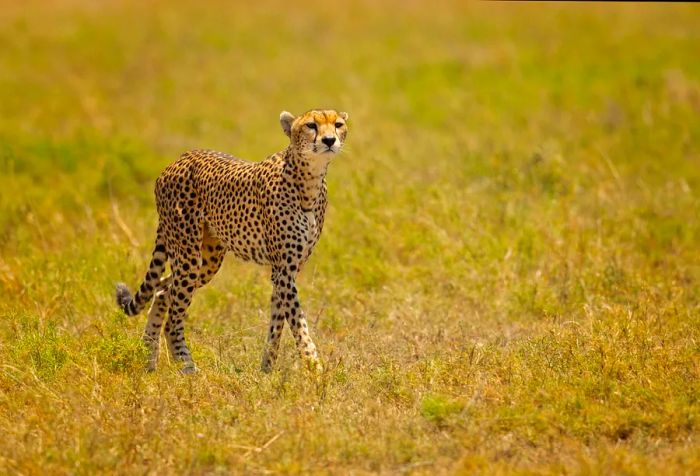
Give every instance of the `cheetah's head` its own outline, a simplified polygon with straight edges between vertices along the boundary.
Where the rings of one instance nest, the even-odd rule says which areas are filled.
[[[297,117],[284,110],[280,115],[280,122],[284,131],[289,138],[292,148],[302,155],[309,158],[322,157],[329,159],[341,150],[347,134],[347,124],[348,114],[344,112],[338,112],[334,110],[311,110]]]

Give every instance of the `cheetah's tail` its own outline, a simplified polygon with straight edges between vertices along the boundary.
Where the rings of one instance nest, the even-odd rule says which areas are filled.
[[[167,258],[165,242],[160,225],[157,232],[156,242],[149,268],[141,285],[135,296],[133,296],[127,285],[119,282],[116,286],[116,302],[128,316],[134,316],[140,313],[146,305],[152,298],[157,285],[164,271]]]

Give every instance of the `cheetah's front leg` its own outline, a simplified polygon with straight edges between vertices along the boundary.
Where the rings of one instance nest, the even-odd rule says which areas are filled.
[[[267,340],[263,354],[262,361],[262,371],[269,372],[277,359],[281,334],[284,327],[284,315],[281,309],[281,298],[279,290],[275,284],[277,281],[277,275],[279,271],[273,268],[272,275],[273,288],[270,307],[271,311],[271,317]]]
[[[296,266],[291,266],[273,269],[273,294],[271,304],[271,319],[267,345],[263,358],[262,366],[264,371],[269,371],[276,360],[279,344],[279,340],[285,319],[289,324],[296,342],[297,348],[302,358],[308,361],[312,367],[320,369],[317,349],[310,336],[307,322],[300,304],[298,293],[295,283]]]

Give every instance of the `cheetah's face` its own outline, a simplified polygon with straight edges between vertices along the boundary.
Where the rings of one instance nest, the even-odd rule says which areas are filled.
[[[329,158],[340,152],[346,137],[348,113],[338,112],[334,110],[311,110],[297,117],[285,111],[280,114],[280,122],[284,131],[290,138],[291,145],[304,156],[311,157],[323,156]]]

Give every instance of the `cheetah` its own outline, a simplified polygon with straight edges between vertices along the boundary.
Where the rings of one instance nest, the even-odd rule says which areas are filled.
[[[270,372],[276,360],[283,326],[288,321],[301,357],[313,368],[320,368],[318,353],[301,306],[295,280],[319,240],[324,223],[327,201],[326,173],[330,162],[341,150],[346,138],[348,113],[331,110],[311,110],[297,117],[285,111],[280,114],[280,123],[289,140],[289,146],[259,162],[249,162],[213,150],[194,150],[186,152],[162,172],[155,184],[156,206],[159,218],[152,258],[144,280],[134,296],[123,282],[116,285],[116,302],[128,316],[136,316],[152,298],[143,338],[149,352],[147,370],[155,370],[158,360],[160,336],[163,323],[168,350],[184,374],[196,372],[197,368],[185,340],[186,313],[195,291],[208,283],[218,271],[226,254],[230,253],[240,259],[270,266],[273,289],[271,299],[271,317],[261,365],[263,371]],[[172,273],[163,278],[167,262]]]

